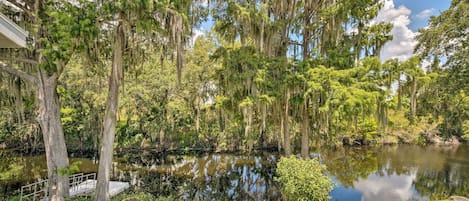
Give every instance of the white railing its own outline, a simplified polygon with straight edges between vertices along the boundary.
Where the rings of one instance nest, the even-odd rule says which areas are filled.
[[[69,193],[70,191],[70,197],[74,197],[73,196],[86,194],[92,192],[96,187],[96,173],[92,173],[84,175],[82,173],[80,174],[70,176],[70,188]]]
[[[94,188],[96,184],[92,181],[96,179],[96,173],[92,173],[84,175],[82,172],[78,174],[70,175],[69,178],[69,188],[70,194],[76,195],[86,193]],[[26,200],[29,201],[35,201],[46,200],[48,193],[48,180],[40,180],[40,181],[26,185],[21,187],[20,201]]]
[[[47,180],[40,180],[40,181],[26,185],[21,187],[21,190],[20,201],[25,200],[27,200],[38,201],[45,197],[47,197],[48,185],[48,184]]]

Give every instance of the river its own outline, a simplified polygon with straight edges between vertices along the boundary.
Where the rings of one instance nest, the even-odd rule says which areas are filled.
[[[314,156],[319,157],[321,162],[326,165],[329,175],[337,185],[330,194],[333,201],[379,201],[436,200],[455,195],[469,196],[469,145],[450,147],[403,145],[397,146],[366,147],[348,147],[331,150],[330,149],[318,150]],[[229,154],[169,155],[163,157],[147,151],[138,154],[126,153],[119,153],[114,160],[112,174],[113,180],[129,181],[134,191],[143,191],[158,195],[171,196],[192,200],[278,200],[280,196],[277,183],[273,181],[275,166],[280,154],[264,152],[251,155]],[[44,155],[34,156],[23,156],[6,152],[0,152],[0,198],[15,194],[21,185],[43,178],[47,175]],[[97,161],[89,158],[71,158],[71,163],[77,164],[83,173],[97,172]]]

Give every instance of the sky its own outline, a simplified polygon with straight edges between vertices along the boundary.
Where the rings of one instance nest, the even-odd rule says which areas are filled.
[[[381,55],[382,61],[392,58],[396,58],[402,61],[406,60],[412,56],[413,50],[417,43],[414,37],[418,34],[418,30],[427,27],[430,16],[434,15],[436,16],[443,11],[449,8],[451,0],[384,0],[384,6],[380,11],[375,21],[379,22],[383,21],[392,23],[394,25],[392,30],[393,40],[387,43],[383,48]]]

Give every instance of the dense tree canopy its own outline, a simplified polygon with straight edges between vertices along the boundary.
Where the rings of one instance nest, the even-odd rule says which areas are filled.
[[[81,2],[79,6],[65,2],[53,5],[70,10],[68,15],[49,10],[47,28],[50,33],[45,47],[51,46],[50,50],[43,52],[45,59],[61,61],[42,65],[46,72],[62,72],[58,87],[65,135],[73,143],[84,141],[78,148],[86,150],[99,148],[102,125],[93,123],[104,120],[106,75],[112,60],[112,28],[120,16],[125,35],[123,58],[123,84],[120,88],[121,103],[117,113],[117,146],[150,146],[155,144],[164,149],[186,146],[225,149],[247,149],[274,146],[291,152],[290,145],[302,141],[304,146],[310,146],[309,142],[321,144],[335,144],[341,139],[372,141],[404,141],[418,137],[423,126],[436,128],[443,137],[464,136],[467,114],[461,112],[467,105],[467,43],[467,25],[466,20],[467,1],[453,1],[449,10],[430,20],[430,26],[422,30],[418,37],[417,56],[407,61],[390,60],[382,63],[378,57],[383,45],[393,38],[390,34],[391,25],[383,23],[374,24],[370,23],[382,5],[377,1],[305,1],[277,3],[273,1],[212,1],[208,4],[195,1],[184,5],[171,2],[154,3],[150,1],[107,3],[97,7],[93,2]],[[36,149],[40,143],[39,128],[29,114],[33,114],[36,100],[31,95],[32,90],[29,85],[9,74],[2,74],[2,99],[1,138],[9,147],[25,142]],[[198,37],[190,43],[191,26],[200,24],[208,16],[214,22],[212,31]],[[9,4],[1,11],[14,15],[16,7]],[[3,56],[25,54],[21,51],[3,50]],[[423,59],[433,61],[432,65],[423,70],[421,63]],[[30,72],[34,67],[24,63],[17,67]],[[30,27],[27,20],[17,22]],[[31,7],[26,1],[21,8]],[[357,31],[347,32],[351,27]]]

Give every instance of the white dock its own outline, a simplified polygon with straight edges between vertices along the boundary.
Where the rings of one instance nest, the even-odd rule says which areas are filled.
[[[92,192],[96,189],[96,185],[97,181],[95,180],[87,180],[71,188],[70,189],[70,197],[71,197],[88,194]],[[130,186],[128,182],[124,182],[110,181],[109,186],[109,191],[110,197],[112,197],[124,191],[130,187]]]
[[[70,185],[69,188],[69,193],[70,197],[85,195],[89,194],[95,191],[97,182],[96,177],[96,173],[93,173],[85,175],[82,173],[69,176]],[[40,181],[30,184],[21,187],[21,192],[20,201],[27,200],[39,201],[48,200],[47,198],[48,180],[40,180]],[[109,190],[110,198],[124,191],[130,187],[130,183],[126,182],[110,181],[109,186]]]

